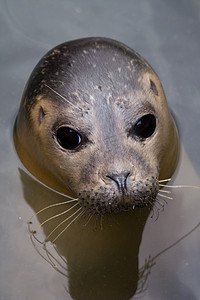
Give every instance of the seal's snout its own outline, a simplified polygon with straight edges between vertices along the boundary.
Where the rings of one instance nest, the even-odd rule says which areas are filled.
[[[129,177],[130,173],[131,172],[123,172],[119,174],[116,174],[118,173],[105,176],[113,183],[116,184],[118,189],[120,193],[120,194],[124,195],[126,193],[127,189],[127,178]]]
[[[131,173],[127,172],[115,174],[107,176],[107,183],[105,182],[97,188],[88,190],[84,190],[80,192],[78,196],[80,205],[86,210],[92,213],[97,214],[102,214],[121,211],[124,210],[129,210],[138,207],[144,207],[148,206],[151,207],[155,201],[159,188],[159,184],[157,178],[153,176],[144,179],[136,180],[132,178]]]

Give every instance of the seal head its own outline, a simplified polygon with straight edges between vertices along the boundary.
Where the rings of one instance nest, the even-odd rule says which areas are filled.
[[[87,38],[61,44],[50,51],[42,58],[33,71],[27,84],[24,92],[15,127],[15,142],[18,153],[23,163],[35,176],[48,185],[67,194],[77,197],[81,205],[90,212],[100,214],[137,207],[152,206],[156,198],[159,188],[158,180],[170,177],[175,169],[178,151],[178,135],[166,99],[160,80],[149,64],[137,53],[125,45],[114,40],[103,38]]]

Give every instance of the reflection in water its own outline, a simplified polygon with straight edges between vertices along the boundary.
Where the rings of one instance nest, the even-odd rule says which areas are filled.
[[[38,240],[44,240],[43,232],[50,242],[54,241],[54,249],[49,242],[40,245],[46,247],[46,258],[62,272],[68,276],[68,291],[73,299],[130,299],[135,293],[137,289],[138,275],[138,253],[144,227],[150,212],[150,209],[138,209],[133,211],[107,215],[102,219],[91,218],[89,221],[86,215],[75,222],[57,238],[58,234],[54,229],[60,224],[58,232],[62,232],[65,228],[64,222],[66,215],[62,214],[63,210],[63,205],[49,207],[37,216],[39,223],[43,225],[37,229],[37,236]],[[23,184],[25,199],[34,210],[36,212],[49,205],[66,201],[66,197],[56,194],[35,181],[21,170],[21,176]],[[66,209],[68,215],[67,218],[75,212],[76,208],[73,203],[68,203]],[[59,267],[66,262],[66,271]],[[58,257],[58,252],[61,259],[55,261],[53,257]],[[37,227],[34,222],[32,230]],[[59,218],[53,218],[54,215],[59,215]],[[50,218],[49,222],[44,221]]]
[[[154,256],[153,257],[149,256],[148,259],[145,259],[145,263],[143,267],[139,269],[139,278],[138,283],[137,294],[139,294],[144,293],[144,292],[147,288],[147,279],[150,273],[153,266],[156,265],[156,259],[163,254],[174,247],[183,240],[196,230],[200,225],[200,223],[199,223],[193,227],[190,231],[185,234],[180,238],[172,244],[166,248],[159,252]],[[184,187],[186,187],[185,185]],[[196,186],[195,187],[196,189]]]
[[[161,252],[145,261],[145,266],[138,271],[138,256],[143,230],[147,219],[150,213],[150,209],[135,209],[134,211],[108,215],[100,218],[93,215],[88,215],[77,205],[76,200],[70,200],[66,201],[66,197],[59,195],[45,187],[33,179],[24,172],[20,171],[24,189],[25,199],[34,210],[36,212],[41,211],[31,219],[30,230],[34,232],[31,235],[33,245],[40,255],[58,271],[67,277],[66,289],[73,299],[130,299],[136,294],[144,292],[148,276],[155,263],[156,258],[179,242],[199,226],[199,224],[183,237]],[[158,202],[161,208],[164,206]]]

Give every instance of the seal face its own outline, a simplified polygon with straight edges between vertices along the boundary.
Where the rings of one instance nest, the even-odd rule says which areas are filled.
[[[93,213],[105,213],[149,205],[152,206],[159,189],[158,180],[167,178],[171,176],[176,164],[178,149],[178,136],[159,78],[147,62],[133,50],[123,44],[113,40],[104,38],[87,38],[64,43],[54,48],[43,57],[33,71],[30,77],[24,92],[15,127],[15,142],[18,153],[22,161],[29,170],[43,182],[61,191],[76,196],[83,207]]]

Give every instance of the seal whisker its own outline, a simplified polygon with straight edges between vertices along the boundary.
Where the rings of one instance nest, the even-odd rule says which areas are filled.
[[[159,211],[160,209],[155,205],[153,208],[153,212],[152,219],[155,218],[154,220],[157,221],[159,216]]]
[[[163,212],[165,205],[166,204],[168,203],[163,199],[161,199],[157,198],[156,204],[161,208],[156,207],[160,210],[160,208]],[[164,201],[164,204],[160,202],[162,201],[160,200]]]
[[[170,196],[163,195],[159,193],[158,192],[158,196],[163,197],[168,199],[173,200],[173,197],[168,197]]]
[[[103,227],[104,215],[101,214],[100,219],[100,229],[103,230]]]
[[[73,201],[74,199],[74,201],[78,201],[78,198],[75,198],[61,192],[59,192],[59,191],[52,188],[48,186],[43,183],[42,183],[45,187],[51,190],[57,194],[62,196]]]
[[[47,249],[47,243],[44,243],[43,246],[44,251],[45,251],[50,263],[55,269],[58,269],[58,265],[59,266],[66,271],[67,271],[67,268],[64,266],[63,265],[51,252]],[[56,252],[61,259],[63,258],[61,256],[58,252],[54,246],[53,244],[53,247]],[[64,263],[67,263],[64,261],[63,259]]]
[[[56,238],[53,239],[52,243],[54,243],[67,229],[67,227],[68,229],[70,225],[74,222],[76,222],[74,221],[81,217],[81,215],[82,215],[86,212],[82,210],[75,218],[71,221],[70,222],[56,237]],[[82,209],[83,208],[79,208],[76,212],[76,213]],[[66,218],[65,222],[67,220]],[[72,215],[73,216],[75,213]]]
[[[158,204],[161,205],[157,200],[154,204],[153,206],[152,204],[152,209],[153,207],[152,212],[151,218],[153,219],[155,215],[155,221],[157,221],[158,220],[160,208],[156,205]]]
[[[53,92],[60,97],[65,101],[77,109],[81,111],[82,111],[82,108],[79,107],[75,105],[70,101],[67,99],[62,95],[46,84],[44,84],[45,86]]]
[[[167,200],[162,198],[157,198],[157,203],[158,203],[163,206],[167,204],[168,204]],[[163,204],[160,202],[164,202],[164,204]],[[158,197],[159,197],[159,196],[158,195]]]
[[[172,181],[171,180],[171,178],[167,178],[169,179],[158,180],[159,183],[166,182]]]
[[[29,227],[28,227],[30,235],[31,241],[33,242],[32,238],[33,240],[33,238],[39,243],[43,245],[44,243],[44,241],[39,240],[36,235],[36,231],[30,229],[30,224],[29,222]]]
[[[70,219],[78,212],[83,208],[81,207],[77,210],[71,215],[58,224],[49,234],[46,238],[45,241],[47,241],[52,234],[63,224]]]
[[[84,214],[80,215],[80,217],[75,220],[74,223],[76,223],[79,219],[84,218],[84,215],[87,215],[87,210],[85,209],[83,209],[83,213]]]
[[[85,227],[86,227],[94,215],[95,214],[90,213],[88,216],[88,219],[87,217],[86,222],[82,225]]]
[[[57,264],[61,266],[60,267],[66,271],[67,271],[66,267],[65,267],[54,257],[46,247],[46,244],[44,242],[42,243],[39,241],[38,240],[35,235],[32,234],[30,237],[32,243],[35,249],[40,256],[48,263],[57,271],[63,275],[66,276],[68,275],[58,268],[58,267],[49,256],[51,255]],[[39,247],[36,245],[35,241],[40,242],[38,243],[43,244]],[[55,250],[58,254],[61,259],[63,259],[63,257],[57,252],[55,248],[54,248]],[[46,255],[46,256],[41,252],[42,250],[45,251]]]
[[[52,245],[55,251],[66,265],[67,265],[67,262],[66,258],[61,255],[58,250],[56,246],[54,245]]]
[[[98,214],[93,215],[96,217],[95,220],[94,226],[94,230],[97,230],[97,227],[99,216]]]
[[[173,243],[157,253],[157,254],[152,257],[151,254],[147,260],[145,257],[145,262],[142,268],[139,269],[139,278],[138,285],[139,287],[136,293],[137,294],[141,296],[141,293],[145,292],[145,291],[147,287],[147,279],[150,273],[153,266],[156,265],[156,259],[163,254],[174,247],[179,243],[182,241],[195,231],[200,225],[200,223],[198,223],[195,227],[191,228],[193,229],[191,230],[178,239]]]
[[[155,201],[151,202],[153,201],[149,201],[149,204],[152,210],[152,213],[151,218],[154,218],[155,215],[155,220],[156,222],[159,216],[159,212],[160,210],[163,211],[167,202],[166,200],[162,198],[160,200],[159,196],[163,196],[165,199],[167,196],[165,198],[164,196],[166,195],[160,195],[158,194],[156,199],[152,198],[151,199]],[[164,202],[164,204],[162,203],[160,202]]]
[[[164,192],[163,193],[171,194],[171,191],[162,189],[160,189],[159,192],[160,193]]]
[[[77,203],[68,209],[64,211],[49,218],[42,222],[39,226],[34,229],[34,231],[35,231],[42,226],[51,220],[60,216],[67,213],[68,212],[78,205],[80,203]]]
[[[52,204],[44,208],[43,208],[37,212],[29,219],[28,223],[32,224],[31,223],[32,219],[42,212],[50,208],[57,206],[66,204],[74,202],[78,202],[78,199],[72,199],[74,200],[70,200],[62,202]]]
[[[160,186],[162,186],[170,188],[189,188],[200,189],[200,186],[190,185],[173,185],[175,186],[168,185],[164,185],[160,184]]]

